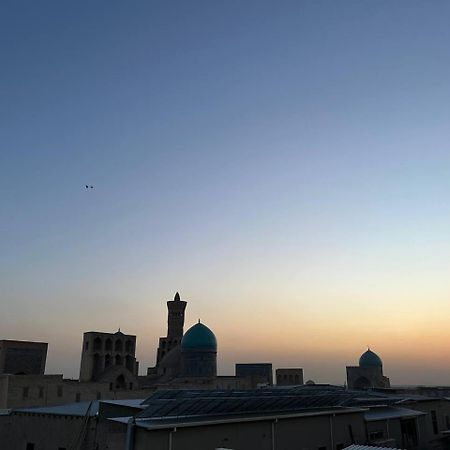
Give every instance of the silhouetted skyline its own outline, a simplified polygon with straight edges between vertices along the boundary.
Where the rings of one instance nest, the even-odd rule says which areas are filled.
[[[271,361],[276,366],[304,367],[306,379],[343,384],[346,365],[355,363],[368,344],[381,355],[392,384],[450,384],[448,313],[450,245],[450,214],[447,207],[450,189],[449,83],[450,9],[448,2],[396,1],[278,1],[189,1],[3,2],[0,6],[0,269],[2,338],[49,341],[48,371],[77,377],[83,331],[120,329],[137,335],[137,355],[142,367],[154,365],[157,340],[165,326],[165,302],[177,289],[189,302],[186,327],[200,319],[213,328],[219,343],[218,373],[232,373],[235,362]]]

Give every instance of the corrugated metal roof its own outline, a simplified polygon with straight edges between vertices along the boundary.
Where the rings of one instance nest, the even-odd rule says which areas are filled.
[[[364,417],[366,421],[373,421],[398,418],[415,417],[423,415],[426,415],[426,413],[410,409],[397,407],[382,407],[378,408],[372,408],[368,411],[364,413]]]
[[[190,398],[249,398],[288,397],[292,396],[301,397],[299,396],[309,397],[313,396],[317,398],[327,396],[344,399],[360,398],[363,394],[365,398],[372,398],[376,400],[380,398],[389,398],[379,394],[373,395],[370,393],[366,393],[359,391],[348,390],[337,386],[323,385],[307,386],[303,385],[286,388],[280,388],[274,387],[261,389],[247,390],[210,390],[192,389],[160,390],[156,391],[142,403],[150,403],[157,399],[164,400],[172,400]]]
[[[13,412],[35,414],[65,415],[70,416],[86,416],[88,413],[90,416],[94,416],[98,413],[99,401],[93,401],[91,402],[79,402],[66,404],[57,406],[47,407],[22,408],[18,409],[14,409]]]
[[[248,413],[208,416],[197,415],[185,416],[173,416],[163,417],[141,418],[136,416],[135,421],[135,426],[151,429],[186,426],[202,426],[206,424],[212,424],[240,422],[268,420],[305,416],[309,417],[319,415],[334,415],[354,413],[362,413],[364,410],[357,408],[340,408],[336,408],[314,409],[310,409],[302,411],[285,411],[274,413],[263,412],[259,413]],[[109,420],[125,424],[133,417],[115,417],[107,419]]]
[[[348,390],[342,387],[329,385],[314,385],[312,386],[296,386],[283,389],[275,388],[269,388],[250,390],[211,390],[189,389],[164,390],[156,391],[148,399],[102,400],[102,402],[135,408],[144,409],[136,417],[140,419],[154,420],[160,422],[166,420],[210,420],[222,417],[228,417],[260,416],[274,414],[285,414],[301,412],[319,412],[327,410],[364,406],[372,408],[365,413],[366,421],[381,420],[385,418],[417,416],[423,413],[404,408],[392,407],[395,403],[400,403],[398,398],[377,393]],[[20,413],[84,416],[87,414],[94,415],[98,413],[99,401],[73,403],[53,407],[23,408],[15,410]],[[374,408],[374,404],[383,406]]]
[[[116,405],[129,407],[134,408],[144,409],[148,406],[144,404],[143,405],[144,399],[123,399],[121,400],[102,400],[99,402],[103,403],[112,404]]]
[[[142,404],[145,399],[125,399],[121,400],[106,400],[87,402],[78,402],[55,406],[47,407],[35,407],[14,409],[13,411],[18,413],[39,414],[61,415],[70,416],[84,416],[89,412],[89,416],[95,416],[99,411],[99,402],[139,409],[144,409],[148,406]],[[90,406],[92,402],[92,406]]]
[[[182,418],[186,420],[195,417],[197,421],[201,417],[207,420],[219,417],[247,416],[314,411],[322,411],[328,409],[358,406],[361,395],[360,391],[347,390],[341,387],[324,385],[320,386],[298,386],[287,389],[270,388],[251,390],[166,390],[157,391],[144,401],[146,409],[136,417],[142,419],[154,419],[160,421],[166,419]],[[378,394],[374,399],[377,403],[381,402]],[[366,397],[371,395],[365,393]]]
[[[327,410],[362,407],[371,409],[365,413],[366,420],[371,421],[399,417],[415,417],[425,413],[397,406],[402,397],[380,394],[380,392],[348,390],[340,386],[320,385],[307,386],[306,385],[283,388],[269,388],[250,390],[207,390],[195,389],[161,390],[155,392],[142,403],[147,407],[135,418],[150,423],[160,423],[168,421],[180,421],[187,422],[203,420],[205,421],[236,417],[252,417],[282,414],[323,412]]]
[[[350,446],[345,448],[344,450],[400,450],[402,449],[391,448],[385,447],[371,446],[354,444]]]

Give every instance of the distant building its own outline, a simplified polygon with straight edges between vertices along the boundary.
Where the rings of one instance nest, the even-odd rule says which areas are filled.
[[[62,374],[46,375],[20,375],[0,374],[0,409],[48,406],[61,405],[73,402],[81,402],[102,399],[117,399],[143,397],[150,395],[155,389],[145,389],[133,388],[133,390],[116,389],[114,383],[106,382],[80,382],[76,380],[64,379]]]
[[[304,385],[303,376],[303,368],[277,368],[276,371],[276,385],[280,386]]]
[[[167,301],[168,313],[168,322],[167,337],[159,337],[159,346],[157,350],[157,359],[156,366],[162,366],[161,364],[163,360],[174,348],[179,347],[184,332],[185,310],[187,305],[187,301],[182,301],[178,292],[177,292],[172,301]]]
[[[190,328],[183,337],[181,344],[181,377],[216,377],[217,373],[217,341],[213,332],[206,326],[199,322]]]
[[[347,385],[349,389],[389,388],[390,384],[389,378],[385,377],[383,373],[383,366],[381,358],[375,353],[369,349],[361,355],[358,366],[347,366],[346,370],[347,372]]]
[[[26,341],[8,340],[0,340],[0,373],[3,374],[26,375],[39,375],[44,374],[45,371],[48,343]]]
[[[184,318],[187,302],[182,300],[177,292],[174,298],[168,302],[167,336],[160,338],[158,347],[155,367],[149,368],[145,376],[138,376],[139,365],[136,359],[136,336],[118,331],[114,333],[91,331],[83,334],[79,380],[65,380],[61,374],[44,375],[47,344],[12,341],[1,341],[0,362],[9,372],[0,375],[0,409],[59,405],[70,402],[127,398],[135,398],[139,395],[144,397],[159,389],[251,389],[263,384],[272,383],[272,364],[260,364],[241,365],[241,376],[217,376],[217,340],[212,330],[202,323],[196,323],[184,334]]]
[[[126,335],[120,331],[114,333],[92,332],[84,332],[83,339],[80,372],[80,382],[109,382],[114,390],[123,389],[132,389],[137,387],[138,363],[135,358],[136,344],[136,336],[132,335]]]
[[[255,387],[258,383],[265,384],[272,382],[271,368],[257,366],[255,373],[243,371],[243,376],[217,376],[217,340],[212,330],[202,323],[195,324],[184,333],[185,311],[188,302],[181,300],[178,291],[172,301],[167,301],[168,314],[167,325],[167,336],[159,338],[159,344],[157,352],[156,365],[147,369],[147,376],[139,377],[140,387],[159,389],[191,388],[214,389],[247,389]]]
[[[266,383],[269,385],[273,385],[273,372],[271,363],[237,363],[235,366],[236,377],[249,377],[260,380],[257,383]]]
[[[181,300],[179,293],[177,292],[172,300],[167,301],[168,314],[167,325],[167,336],[159,338],[159,345],[157,351],[156,366],[147,369],[147,375],[152,376],[160,381],[173,379],[179,376],[181,371],[181,342],[184,332],[185,310],[187,305],[186,301]]]

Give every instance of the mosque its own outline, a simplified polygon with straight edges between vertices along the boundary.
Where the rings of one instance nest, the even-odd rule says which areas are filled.
[[[217,377],[217,340],[213,332],[205,325],[199,321],[184,333],[185,310],[188,302],[182,301],[177,291],[173,300],[167,302],[168,312],[168,327],[167,336],[159,339],[156,366],[147,370],[146,382],[152,384],[195,384],[199,382],[213,386],[231,387],[238,384],[254,387],[259,383],[272,384],[272,367],[270,363],[270,376],[262,371],[264,364],[244,365],[253,368],[253,377],[248,373],[236,373],[237,377]],[[390,388],[389,378],[383,375],[383,364],[381,358],[369,348],[360,357],[358,366],[346,366],[348,389]],[[283,380],[282,373],[295,371],[298,380],[303,380],[303,369],[277,369],[277,383]],[[295,384],[295,377],[291,375],[292,381],[287,384]],[[243,382],[247,378],[247,383]],[[218,383],[219,379],[223,383]]]
[[[168,312],[168,321],[167,336],[159,339],[157,354],[156,366],[147,369],[147,376],[161,382],[166,382],[178,378],[200,378],[217,376],[217,340],[213,332],[205,325],[199,321],[184,334],[184,328],[186,301],[182,301],[177,291],[173,300],[167,302]]]
[[[217,376],[217,340],[212,330],[200,321],[191,327],[184,334],[185,310],[188,302],[181,300],[178,291],[172,300],[167,301],[168,314],[167,325],[167,335],[159,338],[156,361],[156,365],[147,369],[147,375],[139,378],[139,385],[144,388],[158,387],[162,388],[191,387],[231,389],[246,389],[255,388],[259,384],[271,384],[271,377],[265,374],[248,374],[242,375],[237,373],[236,376]]]
[[[361,355],[358,366],[346,366],[347,378],[347,385],[349,389],[359,389],[382,388],[390,388],[390,381],[388,377],[384,376],[383,371],[383,364],[381,358],[368,347],[368,350]]]
[[[184,333],[186,301],[181,299],[178,291],[172,300],[167,301],[168,314],[167,323],[167,335],[159,338],[155,366],[148,368],[145,376],[138,376],[139,364],[135,356],[136,336],[123,334],[120,330],[115,333],[88,332],[84,334],[80,372],[80,382],[108,383],[110,390],[131,390],[135,389],[191,387],[232,389],[237,388],[254,388],[260,385],[272,385],[272,364],[236,364],[236,376],[217,376],[217,340],[212,330],[199,321]],[[358,366],[346,366],[348,389],[390,388],[390,381],[383,373],[383,364],[381,358],[369,348],[360,358]],[[303,369],[277,369],[277,384],[282,385],[303,384]]]

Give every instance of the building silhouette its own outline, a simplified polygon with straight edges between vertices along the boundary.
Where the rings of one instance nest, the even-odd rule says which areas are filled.
[[[386,388],[390,387],[390,380],[383,373],[383,364],[381,358],[375,353],[369,349],[361,355],[358,366],[347,366],[346,370],[347,372],[347,385],[349,389],[359,389],[382,388]]]
[[[48,343],[27,341],[7,340],[0,340],[0,374],[27,375],[44,375],[48,347]]]
[[[135,358],[136,346],[136,336],[132,335],[127,335],[119,331],[112,333],[108,333],[92,331],[84,333],[83,339],[80,368],[80,382],[105,382],[110,383],[113,389],[133,389],[138,383],[137,377],[139,365]]]
[[[273,385],[273,369],[271,363],[236,363],[235,366],[235,372],[237,377],[248,377],[254,380],[254,384],[264,384]]]
[[[303,368],[277,368],[276,371],[276,382],[277,386],[286,386],[303,385],[304,383],[303,372]]]
[[[187,305],[187,301],[182,301],[178,292],[177,292],[172,301],[167,301],[168,312],[167,329],[167,337],[159,337],[159,346],[157,352],[157,360],[156,365],[159,366],[167,355],[174,349],[180,345],[184,332],[185,310]]]
[[[215,377],[217,374],[217,341],[213,332],[199,320],[199,322],[190,328],[183,337],[181,344],[181,377]]]

